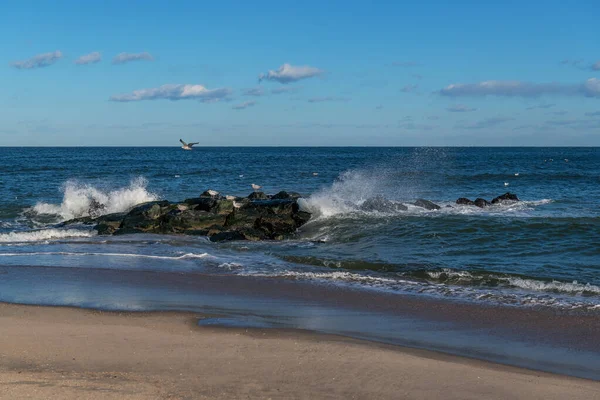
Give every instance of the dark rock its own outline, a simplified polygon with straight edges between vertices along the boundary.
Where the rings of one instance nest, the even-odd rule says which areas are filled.
[[[422,199],[417,199],[413,204],[416,206],[424,208],[428,210],[438,210],[442,208],[438,205],[428,200]]]
[[[172,206],[168,201],[156,201],[152,202],[144,203],[133,208],[123,219],[123,220],[115,234],[139,233],[148,232],[161,232],[160,228],[161,224],[160,217],[164,214],[171,208],[176,208],[176,206]]]
[[[474,201],[474,205],[478,207],[483,208],[489,206],[490,204],[487,200],[480,198],[478,198]]]
[[[463,205],[475,205],[475,203],[471,200],[467,198],[460,198],[456,200],[456,204]]]
[[[494,204],[506,202],[516,202],[520,201],[517,196],[518,195],[508,192],[504,194],[493,199],[492,198],[491,204]]]
[[[281,191],[271,197],[271,199],[297,199],[301,197],[301,195],[295,192],[291,192]]]
[[[267,200],[270,198],[263,192],[252,192],[248,197],[248,199],[255,200]]]
[[[210,198],[217,199],[222,197],[219,193],[219,192],[212,190],[209,189],[201,194],[200,197],[203,198]]]
[[[93,228],[97,230],[99,235],[110,235],[114,234],[121,224],[127,213],[114,213],[110,214],[104,215],[95,219],[97,225]]]
[[[201,210],[186,210],[184,211],[176,211],[167,213],[161,218],[161,222],[159,228],[158,227],[159,233],[183,233],[186,231],[194,231],[208,229],[214,226],[218,226],[222,227],[225,223],[226,216]]]
[[[88,210],[88,214],[93,217],[99,216],[106,207],[106,206],[95,199],[92,199],[89,206]]]
[[[380,212],[386,212],[405,211],[409,208],[404,205],[399,203],[395,203],[391,201],[386,199],[382,196],[378,195],[363,202],[359,208],[364,211],[371,212],[375,211]]]
[[[297,194],[280,192],[275,199],[271,199],[263,193],[257,191],[247,198],[226,197],[207,191],[197,198],[188,199],[181,203],[171,203],[167,201],[157,201],[140,204],[127,213],[111,214],[96,218],[88,217],[70,223],[96,223],[95,228],[101,234],[107,235],[112,234],[116,235],[138,233],[184,234],[208,236],[212,241],[235,240],[281,240],[294,234],[298,228],[307,222],[311,216],[309,212],[300,210]]]
[[[246,240],[246,238],[242,232],[238,231],[227,231],[223,232],[217,233],[209,237],[209,241],[210,240],[214,242],[226,241],[237,240]]]

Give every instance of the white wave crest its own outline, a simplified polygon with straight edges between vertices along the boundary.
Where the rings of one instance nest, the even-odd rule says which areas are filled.
[[[82,238],[95,236],[96,232],[71,229],[66,230],[54,229],[44,229],[46,230],[41,230],[21,232],[12,232],[4,234],[0,234],[0,243],[10,243],[33,242],[43,241],[55,239],[74,238]]]
[[[171,260],[199,259],[203,258],[210,257],[210,254],[206,253],[194,254],[196,253],[189,253],[178,256],[165,256],[151,255],[128,253],[123,253],[79,252],[34,252],[32,253],[0,253],[0,256],[10,257],[27,256],[57,256],[55,255],[64,256],[96,256],[117,257],[140,258],[152,259]]]
[[[157,196],[149,192],[146,187],[148,182],[143,178],[136,178],[126,187],[113,190],[104,191],[91,185],[81,184],[75,181],[69,181],[64,184],[62,189],[64,193],[62,204],[37,203],[33,208],[33,212],[42,215],[54,215],[59,217],[64,220],[88,216],[96,217],[105,214],[127,211],[136,205],[145,202],[157,200]]]
[[[518,278],[507,278],[507,281],[510,285],[524,289],[536,291],[547,291],[563,293],[578,294],[600,294],[600,287],[589,283],[583,284],[576,281],[570,282],[553,281],[549,282],[528,279]]]
[[[359,171],[346,171],[334,182],[330,188],[322,190],[310,196],[307,200],[308,206],[311,212],[318,216],[327,217],[356,211],[360,205],[366,200],[375,196],[377,189],[378,180],[371,174]]]

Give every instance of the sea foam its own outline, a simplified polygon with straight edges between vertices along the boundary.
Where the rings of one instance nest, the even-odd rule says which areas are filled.
[[[97,232],[93,231],[87,231],[71,229],[66,230],[56,229],[43,229],[45,230],[40,230],[21,232],[13,232],[2,234],[0,234],[0,243],[36,242],[56,239],[73,238],[82,238],[94,236]]]
[[[71,180],[66,182],[63,186],[62,190],[64,194],[61,204],[53,204],[40,202],[33,207],[32,211],[37,214],[42,215],[54,215],[59,217],[63,220],[88,216],[96,217],[100,215],[126,211],[138,204],[145,202],[157,200],[157,196],[147,190],[147,181],[143,178],[138,178],[131,181],[129,186],[112,190],[103,190],[88,184],[83,184]]]

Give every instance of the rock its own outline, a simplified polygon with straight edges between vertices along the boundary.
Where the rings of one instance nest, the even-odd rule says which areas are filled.
[[[189,210],[183,211],[175,210],[177,211],[167,213],[161,218],[161,222],[157,233],[184,233],[187,231],[195,231],[214,228],[222,230],[227,216],[201,210]]]
[[[291,192],[281,191],[271,197],[271,199],[297,199],[301,197],[301,195],[295,192]]]
[[[209,189],[201,194],[200,197],[203,198],[217,198],[221,197],[218,191],[212,190]]]
[[[399,203],[395,203],[391,201],[386,199],[382,196],[378,195],[363,202],[359,208],[364,211],[371,212],[375,211],[380,212],[387,212],[406,211],[408,208],[404,205]]]
[[[478,198],[474,201],[474,205],[478,207],[483,208],[489,206],[490,204],[487,200],[480,198]]]
[[[196,198],[188,199],[181,203],[171,203],[167,201],[157,201],[145,203],[136,206],[127,213],[110,214],[96,218],[88,217],[67,222],[71,223],[94,223],[99,234],[108,235],[112,234],[116,235],[140,233],[179,234],[208,236],[211,241],[234,240],[281,240],[294,234],[296,230],[311,218],[311,213],[300,208],[301,199],[293,193],[281,192],[273,199],[260,192],[255,192],[247,198],[228,197],[222,196],[215,191],[206,191]]]
[[[248,197],[248,199],[255,200],[267,200],[270,198],[263,192],[252,192]]]
[[[456,204],[463,205],[475,205],[475,203],[471,200],[467,198],[460,198],[456,200]]]
[[[127,213],[114,213],[101,216],[96,219],[97,225],[93,228],[97,230],[99,235],[110,235],[114,234],[116,230],[120,227],[122,221]]]
[[[494,204],[506,202],[516,202],[520,201],[517,196],[518,195],[508,192],[504,194],[493,199],[492,198],[491,204]]]
[[[118,230],[113,233],[117,234],[135,233],[148,232],[160,232],[160,222],[159,217],[165,213],[170,208],[171,204],[167,201],[156,201],[152,202],[144,203],[133,208],[130,212],[126,214],[121,223]]]
[[[428,200],[422,199],[417,199],[413,204],[416,206],[424,208],[428,210],[438,210],[442,208],[438,205]]]

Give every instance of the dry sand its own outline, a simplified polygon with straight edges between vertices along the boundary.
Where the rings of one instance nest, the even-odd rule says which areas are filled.
[[[214,399],[297,399],[587,399],[600,399],[600,382],[591,381],[543,373],[435,353],[305,332],[277,330],[200,328],[195,323],[202,315],[191,313],[111,313],[74,309],[0,304],[0,399]]]

